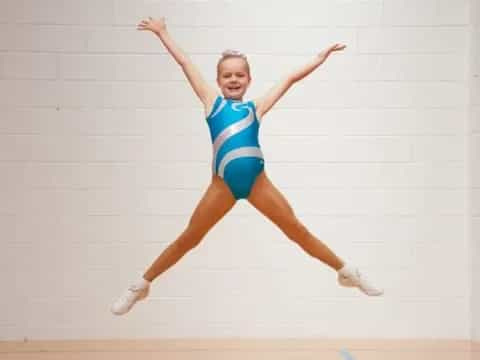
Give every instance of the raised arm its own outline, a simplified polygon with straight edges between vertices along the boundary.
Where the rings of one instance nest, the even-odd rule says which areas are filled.
[[[197,67],[192,62],[182,49],[174,42],[167,30],[164,17],[153,19],[149,16],[148,20],[142,20],[137,27],[138,30],[149,30],[159,37],[160,40],[174,59],[181,67],[196,94],[205,106],[206,108],[214,102],[217,95],[213,87],[209,86],[202,76]]]
[[[342,50],[347,46],[340,44],[334,44],[317,55],[313,60],[290,74],[284,78],[267,92],[264,96],[254,101],[255,103],[258,116],[261,117],[269,111],[273,106],[285,93],[291,86],[312,72],[324,62],[332,52]]]

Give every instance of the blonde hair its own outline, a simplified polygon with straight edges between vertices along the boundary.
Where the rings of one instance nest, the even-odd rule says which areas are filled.
[[[250,78],[250,69],[248,61],[246,55],[236,50],[226,49],[228,50],[223,51],[221,57],[218,61],[217,66],[217,77],[220,72],[220,66],[223,61],[230,58],[240,58],[244,60],[248,75]]]

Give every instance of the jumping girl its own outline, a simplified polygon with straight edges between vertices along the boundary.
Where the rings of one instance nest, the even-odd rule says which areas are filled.
[[[382,295],[384,291],[372,285],[356,267],[345,263],[307,229],[297,217],[286,199],[272,183],[265,172],[264,161],[258,138],[259,127],[262,118],[285,93],[294,84],[309,74],[322,64],[333,52],[342,51],[347,46],[340,44],[335,44],[322,51],[304,66],[294,71],[267,92],[263,97],[250,101],[243,101],[243,97],[252,80],[246,56],[236,51],[225,51],[217,63],[217,84],[220,90],[220,94],[204,80],[198,69],[172,39],[167,30],[164,18],[154,19],[150,17],[138,23],[137,30],[148,30],[157,35],[170,54],[180,66],[197,96],[203,104],[213,146],[212,177],[210,184],[194,211],[186,228],[180,236],[163,251],[138,281],[133,284],[112,304],[111,311],[118,316],[129,311],[136,302],[147,297],[151,282],[173,265],[190,250],[197,246],[207,233],[235,204],[238,199],[245,199],[281,229],[287,237],[300,246],[305,252],[321,261],[337,272],[337,279],[340,285],[348,287],[356,287],[366,294],[372,296]]]

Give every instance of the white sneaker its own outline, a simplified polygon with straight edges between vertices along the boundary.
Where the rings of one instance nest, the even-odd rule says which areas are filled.
[[[149,293],[149,286],[144,287],[140,287],[136,285],[131,285],[113,304],[111,307],[111,312],[116,315],[122,315],[128,312],[133,306],[137,301],[145,299]]]
[[[356,287],[360,289],[364,294],[371,296],[378,296],[382,295],[384,291],[373,286],[357,268],[344,266],[343,268],[338,271],[338,275],[337,279],[339,284],[345,287]]]

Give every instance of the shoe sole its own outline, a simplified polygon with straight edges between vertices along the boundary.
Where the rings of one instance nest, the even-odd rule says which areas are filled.
[[[112,308],[110,309],[113,314],[116,315],[123,315],[127,313],[132,309],[136,302],[144,300],[149,294],[149,292],[148,290],[145,294],[140,296],[137,300],[132,303],[130,307],[128,307],[126,311],[122,312],[115,312]]]
[[[384,291],[381,291],[377,293],[369,293],[363,290],[359,286],[355,284],[348,278],[344,276],[340,275],[339,277],[338,275],[338,281],[342,286],[351,288],[352,287],[357,287],[360,291],[368,296],[379,296],[383,295]]]

